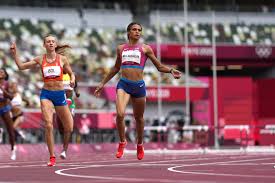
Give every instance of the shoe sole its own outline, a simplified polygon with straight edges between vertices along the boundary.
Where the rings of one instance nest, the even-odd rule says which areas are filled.
[[[47,165],[47,167],[52,167],[57,165]]]
[[[119,158],[116,154],[116,158],[118,158],[118,159],[123,157],[124,155],[124,151],[123,153]]]

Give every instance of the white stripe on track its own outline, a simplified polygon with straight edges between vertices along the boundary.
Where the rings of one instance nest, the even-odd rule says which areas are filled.
[[[210,173],[193,171],[177,170],[176,170],[177,168],[190,167],[196,167],[197,165],[198,169],[200,166],[215,165],[219,165],[225,163],[238,163],[256,161],[268,160],[272,159],[273,160],[275,158],[261,158],[257,159],[252,159],[240,160],[228,161],[218,162],[204,163],[196,164],[182,165],[170,167],[166,170],[173,172],[185,174],[202,175],[219,176],[239,177],[244,177],[253,178],[251,177],[258,178],[275,178],[275,174],[274,176],[264,175],[251,175],[237,174],[233,174],[227,173],[229,174],[221,173]]]

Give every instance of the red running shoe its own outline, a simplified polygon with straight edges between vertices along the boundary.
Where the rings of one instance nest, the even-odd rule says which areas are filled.
[[[50,160],[47,164],[47,166],[55,166],[56,164],[56,159],[53,155],[53,157],[50,157]]]
[[[144,149],[143,144],[137,144],[137,158],[138,160],[142,160],[144,157]]]
[[[120,142],[118,148],[116,155],[117,158],[121,158],[122,157],[124,153],[124,149],[127,143],[125,140],[124,142]]]

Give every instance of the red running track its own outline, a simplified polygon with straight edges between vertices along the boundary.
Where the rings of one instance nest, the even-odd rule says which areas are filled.
[[[140,182],[147,183],[208,183],[212,182],[233,183],[275,183],[275,170],[273,167],[275,164],[275,155],[271,154],[244,154],[240,155],[236,154],[196,154],[192,155],[176,154],[160,154],[146,153],[144,159],[140,161],[136,159],[135,153],[126,153],[122,159],[116,159],[113,152],[95,151],[88,152],[70,153],[68,159],[65,160],[57,159],[57,166],[53,167],[46,167],[47,153],[31,154],[18,154],[18,161],[10,161],[7,156],[1,156],[0,161],[0,182],[24,182],[28,183],[41,182],[45,182],[87,183],[93,182],[103,183],[107,182],[118,183]]]

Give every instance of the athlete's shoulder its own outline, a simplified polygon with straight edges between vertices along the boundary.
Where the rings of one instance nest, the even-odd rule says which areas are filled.
[[[147,53],[151,51],[152,49],[150,45],[143,43],[142,44],[142,48],[145,54],[146,53]]]
[[[41,64],[42,64],[42,62],[44,58],[44,54],[42,55],[37,56],[33,59],[36,63]]]
[[[63,60],[67,58],[67,57],[61,54],[58,54],[61,60],[62,59]]]
[[[123,44],[118,44],[117,48],[121,48],[120,49],[124,47],[126,44],[127,43],[121,43]]]
[[[124,47],[126,44],[124,43],[125,44],[121,44],[117,45],[117,51],[121,51]]]
[[[58,54],[60,58],[61,63],[69,63],[68,57],[64,55]]]
[[[151,46],[149,44],[143,43],[140,45],[145,48],[151,48]]]

